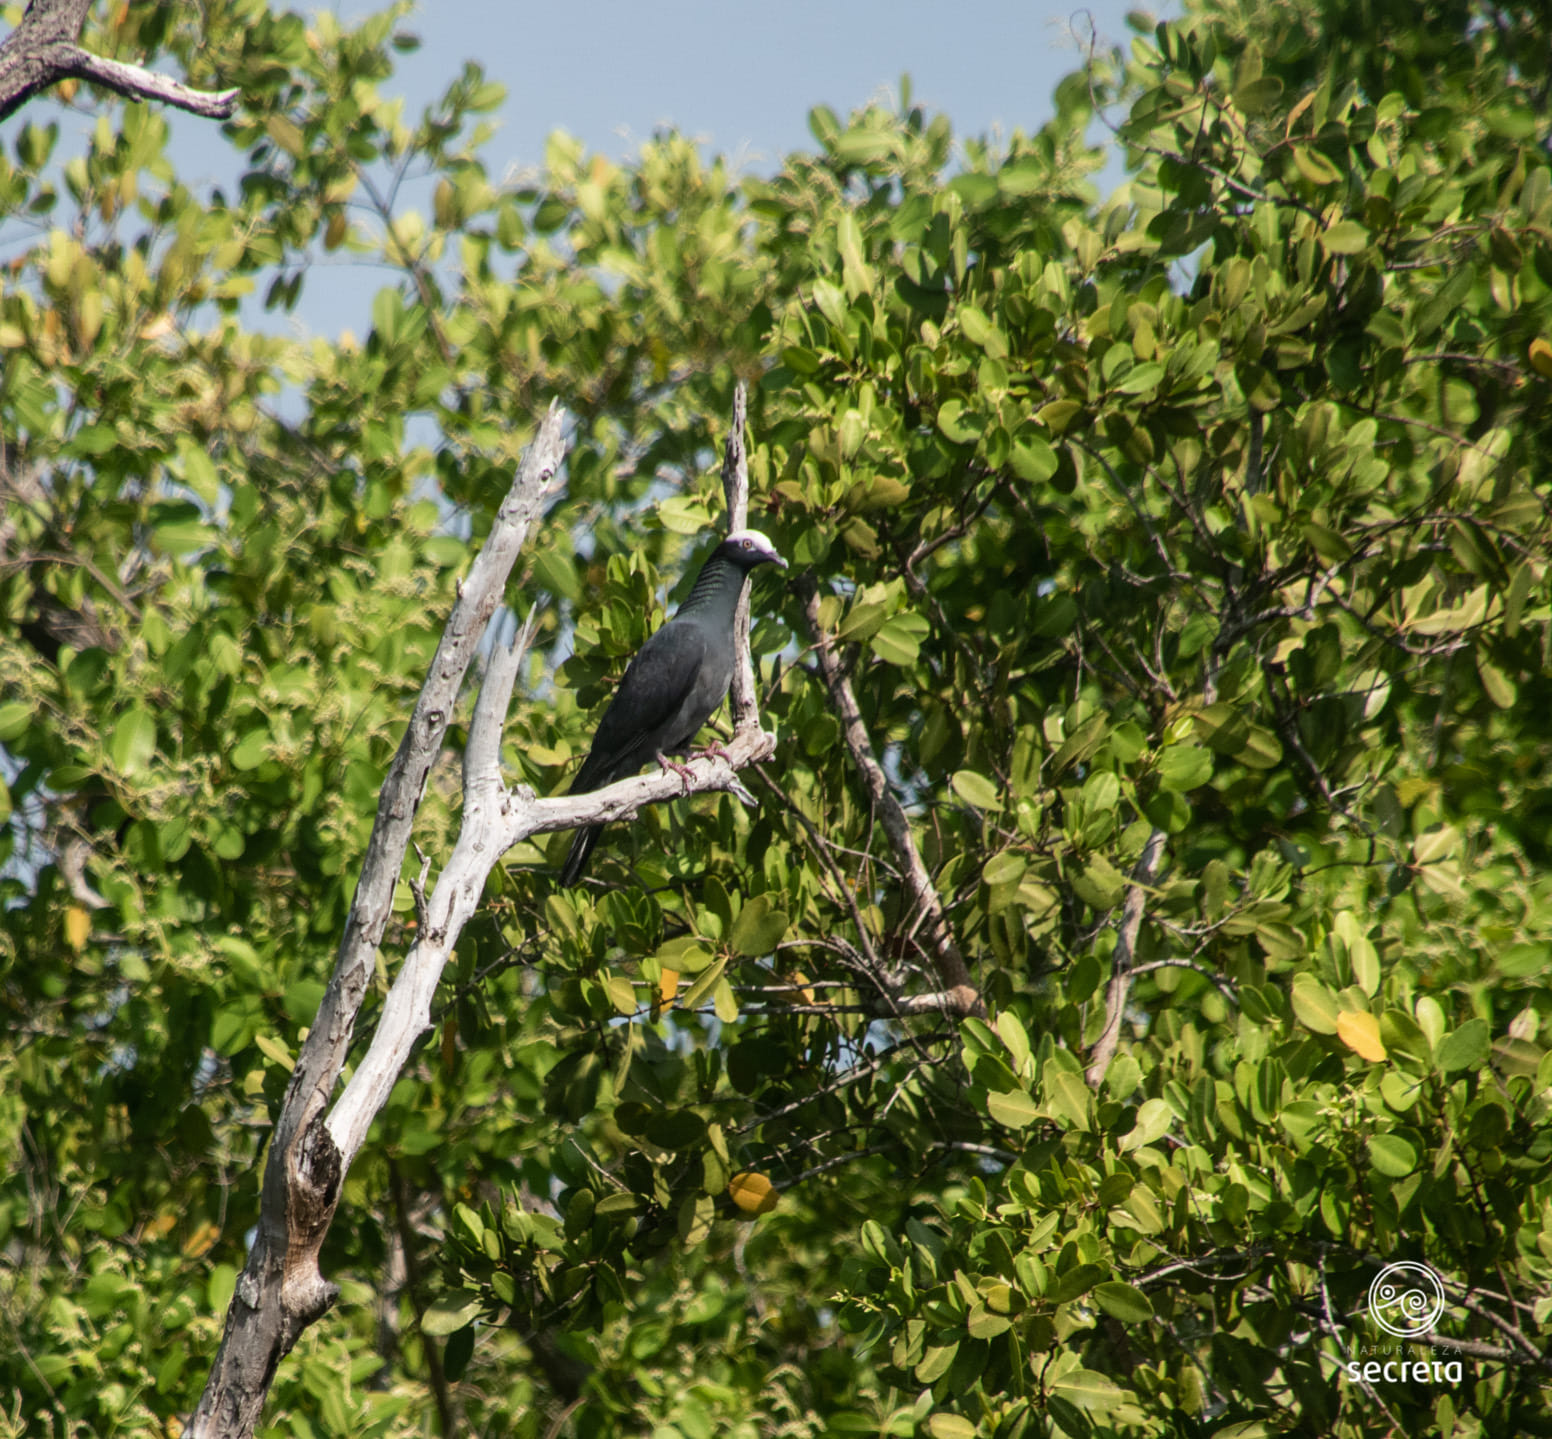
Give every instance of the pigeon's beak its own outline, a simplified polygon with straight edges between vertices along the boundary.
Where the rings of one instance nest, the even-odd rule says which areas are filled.
[[[784,558],[777,553],[773,551],[770,556],[771,562],[783,570],[789,569],[788,563]]]

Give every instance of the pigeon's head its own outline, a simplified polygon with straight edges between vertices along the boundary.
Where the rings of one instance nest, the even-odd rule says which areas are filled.
[[[788,568],[787,563],[767,537],[757,530],[743,529],[732,532],[719,548],[719,553],[725,556],[746,571],[764,563],[772,563],[783,569]]]

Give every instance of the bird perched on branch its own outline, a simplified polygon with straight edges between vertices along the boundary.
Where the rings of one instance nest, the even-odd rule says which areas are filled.
[[[672,619],[650,637],[630,663],[597,729],[591,750],[571,786],[571,795],[591,792],[633,774],[654,757],[665,768],[674,768],[666,756],[685,748],[723,700],[729,689],[735,661],[734,626],[736,609],[751,570],[764,563],[788,567],[767,536],[747,528],[729,534],[705,561],[688,596]],[[581,877],[603,827],[602,823],[578,829],[561,874],[562,885],[574,885]]]

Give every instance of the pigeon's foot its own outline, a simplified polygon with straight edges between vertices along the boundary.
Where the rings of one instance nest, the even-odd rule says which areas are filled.
[[[720,740],[714,737],[704,746],[694,751],[695,756],[702,756],[710,758],[727,759],[728,755]]]
[[[665,772],[672,771],[680,777],[683,787],[683,793],[688,795],[691,780],[693,776],[691,771],[687,765],[679,763],[658,752],[655,757],[659,764]]]

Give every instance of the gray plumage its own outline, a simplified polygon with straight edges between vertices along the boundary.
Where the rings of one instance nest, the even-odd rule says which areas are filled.
[[[739,530],[728,536],[705,561],[688,596],[671,620],[651,636],[629,664],[596,732],[593,744],[571,787],[570,794],[588,793],[636,773],[648,762],[684,749],[721,703],[730,686],[734,663],[734,622],[737,605],[751,570],[764,562],[788,567],[769,540],[756,530]],[[561,884],[571,886],[580,879],[604,825],[585,826],[577,831],[561,874]]]

